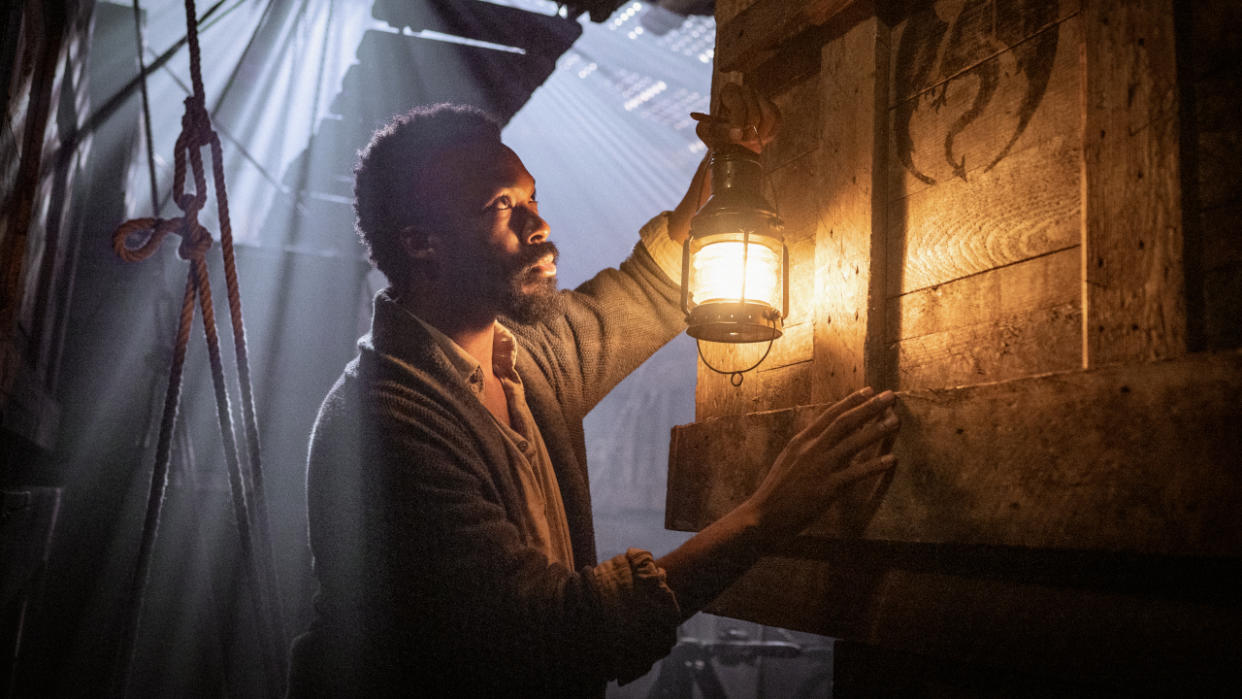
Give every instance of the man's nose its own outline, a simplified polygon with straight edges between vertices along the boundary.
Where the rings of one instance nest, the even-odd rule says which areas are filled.
[[[525,244],[535,244],[543,242],[547,240],[550,232],[550,228],[546,221],[531,207],[523,207],[522,235],[522,239]]]

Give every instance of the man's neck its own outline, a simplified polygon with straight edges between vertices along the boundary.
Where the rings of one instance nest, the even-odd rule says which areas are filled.
[[[444,304],[428,303],[425,296],[416,293],[403,295],[397,302],[424,322],[438,330],[459,346],[482,366],[486,379],[493,375],[493,360],[495,315],[479,312],[472,309],[463,309]]]

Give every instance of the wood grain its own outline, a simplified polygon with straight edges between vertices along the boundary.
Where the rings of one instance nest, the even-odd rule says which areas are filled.
[[[819,80],[818,75],[813,75],[795,83],[776,95],[768,95],[781,113],[781,124],[779,136],[763,150],[762,161],[766,172],[772,172],[790,161],[819,147],[821,126]]]
[[[818,173],[819,223],[816,233],[815,266],[815,356],[812,393],[815,402],[826,402],[860,388],[868,379],[864,370],[870,324],[882,320],[882,284],[875,279],[876,272],[883,273],[882,259],[875,256],[876,243],[884,226],[875,219],[883,214],[883,206],[877,208],[876,179],[883,183],[882,152],[876,144],[882,144],[886,114],[883,104],[888,52],[886,27],[874,18],[860,23],[823,48],[820,76],[822,126]]]
[[[1041,7],[1038,18],[1019,2],[978,2],[964,3],[959,0],[939,0],[933,3],[915,3],[915,9],[909,16],[893,26],[893,46],[895,52],[909,31],[944,32],[939,48],[918,57],[924,68],[920,75],[901,76],[898,61],[894,60],[889,104],[894,105],[919,93],[939,87],[942,83],[1015,46],[1043,30],[1081,11],[1082,0],[1052,0],[1045,4],[1053,8]]]
[[[816,237],[812,235],[792,243],[787,243],[789,249],[790,267],[789,271],[790,283],[789,315],[785,321],[786,325],[805,323],[810,327],[817,302],[815,282],[816,278],[815,252],[816,248]]]
[[[1187,339],[1190,350],[1242,347],[1242,323],[1238,320],[1242,299],[1242,235],[1238,235],[1238,223],[1242,218],[1242,183],[1237,176],[1238,157],[1242,154],[1242,111],[1238,102],[1242,91],[1242,76],[1236,68],[1242,61],[1242,47],[1237,40],[1236,28],[1242,20],[1242,5],[1220,0],[1198,0],[1178,7],[1190,15],[1190,21],[1178,27],[1179,92],[1182,96],[1183,204],[1186,216],[1185,255],[1187,298]]]
[[[861,3],[857,0],[805,0],[800,2],[756,2],[731,17],[717,6],[717,21],[718,25],[716,62],[725,70],[736,71],[749,69],[767,57],[779,45],[812,26],[821,25],[846,10]]]
[[[903,390],[963,386],[1003,380],[1053,371],[1076,369],[1081,363],[1081,303],[1076,300],[1049,308],[1036,309],[990,322],[975,324],[900,341],[890,346],[890,373],[884,385]]]
[[[783,335],[772,342],[770,352],[767,342],[741,343],[702,343],[701,351],[703,356],[714,366],[722,369],[743,368],[754,364],[767,353],[766,357],[758,370],[770,370],[796,363],[810,360],[812,356],[812,324],[808,322],[785,324]],[[725,383],[728,384],[728,377],[722,377]]]
[[[968,385],[1081,367],[1080,251],[1075,247],[890,299],[886,308],[886,327],[890,335],[885,385],[904,390]]]
[[[742,384],[736,387],[729,384],[728,377],[712,373],[699,362],[696,390],[696,420],[700,421],[725,416],[736,416],[760,410],[790,408],[811,403],[810,384],[811,362],[808,360],[774,369],[765,365],[754,372],[746,374]]]
[[[1175,555],[1242,555],[1242,532],[1235,515],[1241,502],[1242,404],[1236,399],[1242,380],[1242,352],[1192,355],[1181,359],[1051,374],[965,388],[903,392],[897,408],[904,425],[893,449],[900,464],[888,483],[871,484],[832,504],[815,533],[823,535],[909,542],[1120,551]],[[822,408],[810,406],[709,420],[676,428],[677,442],[670,459],[668,527],[697,531],[749,496],[787,440]]]
[[[1186,351],[1178,97],[1172,0],[1088,0],[1085,4],[1083,174],[1083,217],[1085,361],[1088,366],[1178,356]]]
[[[1013,573],[1047,565],[1048,557],[1035,552],[1005,551],[1001,567],[982,564],[945,571],[946,551],[916,546],[917,560],[887,554],[878,543],[843,548],[826,545],[823,559],[765,558],[712,604],[708,612],[931,656],[938,664],[962,663],[1029,673],[1041,679],[1088,683],[1087,696],[1115,696],[1103,687],[1128,689],[1121,696],[1173,696],[1200,688],[1216,692],[1237,681],[1235,671],[1242,657],[1238,628],[1242,623],[1238,606],[1217,600],[1205,600],[1184,594],[1220,567],[1226,580],[1237,583],[1237,564],[1216,566],[1189,558],[1145,560],[1124,573],[1153,580],[1147,589],[1087,589],[1071,574],[1036,581],[1012,580]],[[989,558],[987,551],[973,550],[956,556],[978,561]],[[1079,692],[1023,693],[1018,696],[1079,696]],[[956,692],[946,696],[996,696],[990,693]]]
[[[714,3],[715,9],[715,18],[718,25],[720,25],[728,22],[749,8],[763,0],[718,0]]]
[[[818,149],[808,152],[778,168],[765,172],[765,185],[767,199],[775,205],[785,225],[784,234],[787,242],[792,243],[813,236],[819,223],[819,189],[816,185],[819,165]],[[806,126],[820,130],[818,124]]]
[[[952,180],[891,203],[888,210],[887,293],[891,297],[943,283],[1076,245],[1081,237],[1080,188],[1078,174],[1082,156],[1076,133],[1045,142],[1041,148],[1032,148],[1009,156],[989,172],[977,174],[968,181]]]
[[[891,110],[894,123],[889,139],[890,197],[896,199],[922,191],[939,183],[974,179],[1000,165],[996,161],[1032,148],[1047,149],[1052,139],[1078,139],[1081,127],[1081,86],[1079,52],[1082,41],[1081,19],[1075,17],[1047,26],[1025,42],[1034,43],[1055,34],[1056,45],[1044,90],[1036,95],[1030,91],[1036,88],[1020,69],[1022,60],[1031,58],[1008,49],[951,78],[904,100],[904,104]],[[904,164],[898,148],[902,136],[909,139],[907,160],[913,169]],[[902,109],[909,115],[907,132],[898,129]],[[988,95],[979,94],[993,74],[997,82]]]
[[[1079,253],[1075,247],[942,285],[927,288],[892,299],[887,307],[890,341],[903,340],[953,329],[965,325],[993,322],[1036,308],[1046,308],[1078,300]]]

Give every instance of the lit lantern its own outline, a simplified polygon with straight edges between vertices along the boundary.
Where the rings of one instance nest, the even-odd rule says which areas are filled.
[[[690,236],[683,247],[682,306],[687,315],[688,334],[702,341],[733,343],[771,341],[781,336],[783,320],[788,312],[788,254],[782,235],[783,224],[773,207],[761,195],[762,170],[756,154],[742,146],[731,145],[713,151],[710,161],[713,195],[692,220]],[[734,383],[740,383],[740,371],[723,371],[735,376]]]

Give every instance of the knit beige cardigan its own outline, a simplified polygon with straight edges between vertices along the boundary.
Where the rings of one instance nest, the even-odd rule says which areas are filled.
[[[525,385],[527,401],[547,445],[564,500],[576,570],[553,564],[523,541],[520,491],[515,487],[503,441],[488,413],[417,321],[399,310],[385,292],[376,297],[371,333],[359,341],[360,351],[323,402],[311,441],[308,474],[310,536],[320,588],[312,630],[294,643],[290,694],[301,696],[421,695],[601,695],[606,679],[639,676],[673,645],[678,614],[675,600],[648,554],[636,551],[597,567],[582,419],[616,384],[683,328],[677,290],[640,243],[630,258],[565,295],[565,313],[551,321],[527,326],[503,319],[521,346],[516,368]]]

